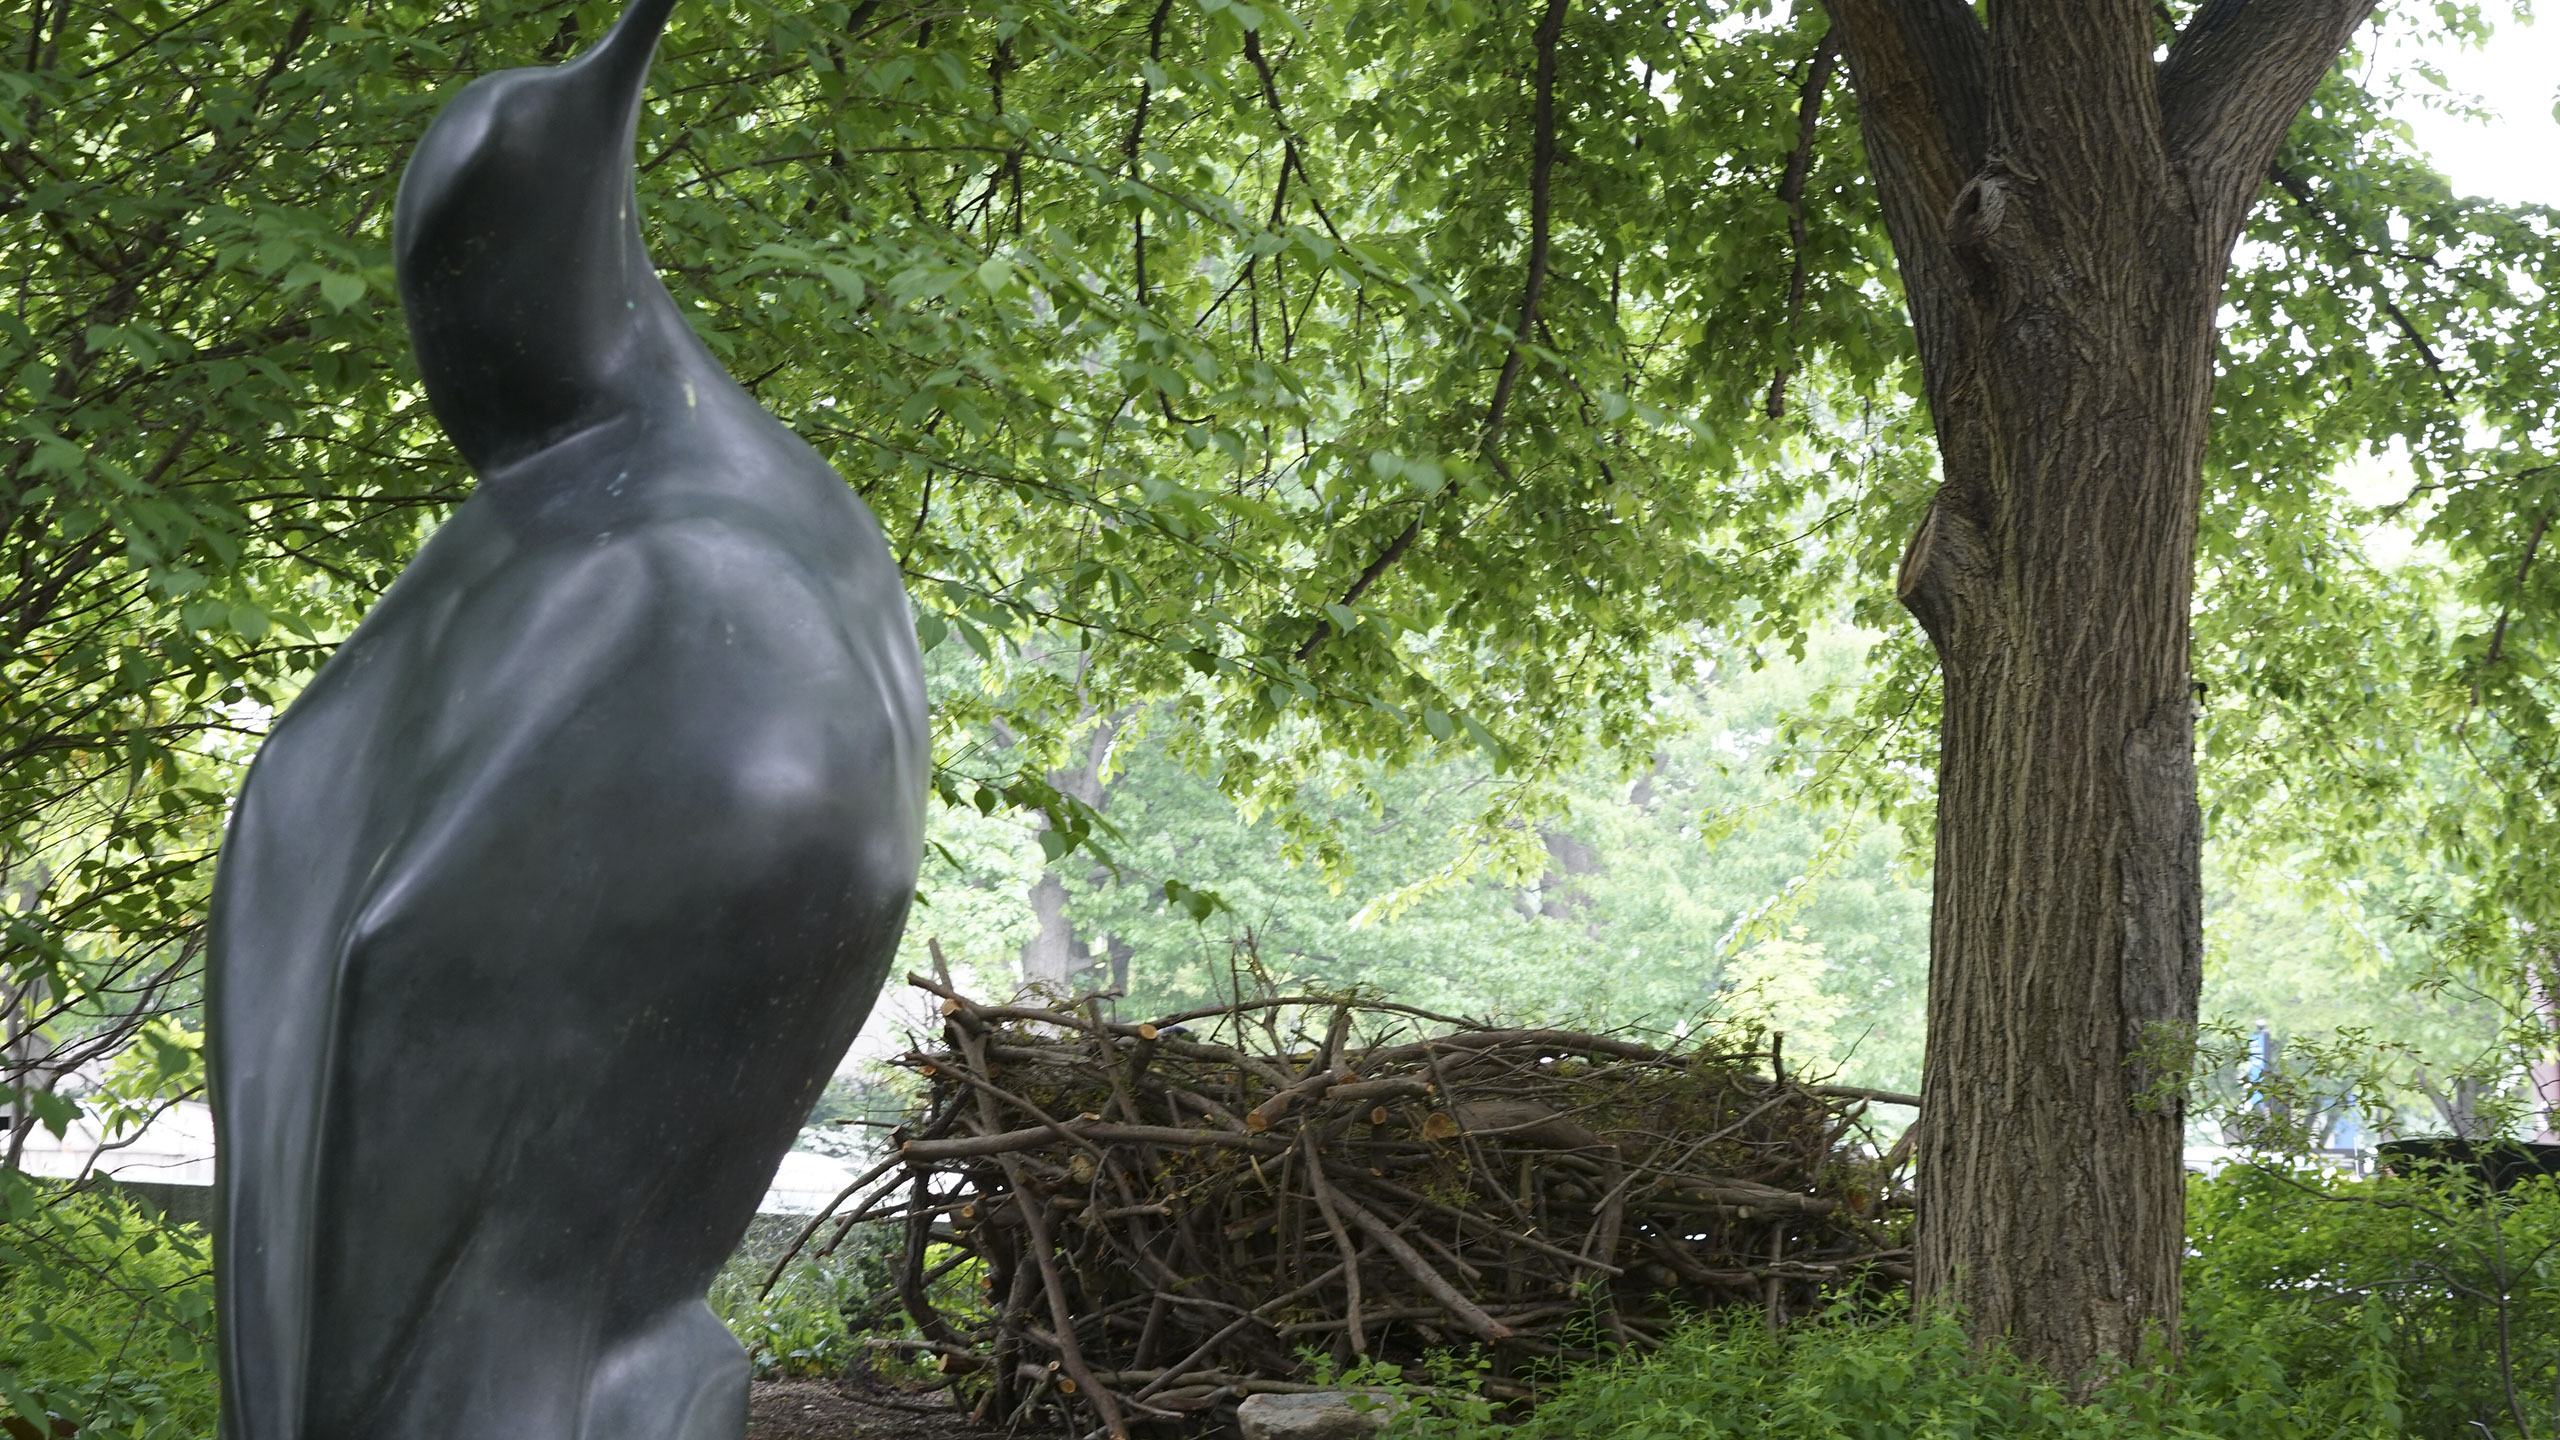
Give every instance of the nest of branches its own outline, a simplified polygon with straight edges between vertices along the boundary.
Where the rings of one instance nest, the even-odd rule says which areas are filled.
[[[1370,1361],[1427,1385],[1433,1352],[1477,1351],[1496,1399],[1529,1400],[1556,1362],[1652,1347],[1678,1321],[1737,1304],[1766,1308],[1774,1326],[1832,1293],[1884,1291],[1908,1280],[1908,1195],[1894,1184],[1901,1153],[1879,1156],[1861,1121],[1869,1103],[1916,1104],[1915,1097],[1790,1079],[1775,1045],[1692,1043],[1674,1050],[1615,1035],[1497,1027],[1373,1001],[1316,996],[1262,998],[1137,1024],[1109,1020],[1095,999],[1059,1008],[976,1003],[940,980],[909,978],[942,998],[943,1042],[903,1060],[929,1083],[926,1103],[889,1158],[846,1193],[834,1238],[867,1221],[904,1224],[898,1296],[946,1378],[991,1422],[1045,1418],[1116,1437],[1138,1424],[1208,1418],[1254,1393],[1311,1389],[1316,1370]],[[956,1305],[947,1279],[975,1261],[984,1288]]]

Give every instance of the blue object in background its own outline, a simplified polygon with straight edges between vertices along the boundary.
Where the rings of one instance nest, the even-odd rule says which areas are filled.
[[[2250,1091],[2249,1105],[2252,1110],[2265,1114],[2269,1106],[2263,1091],[2263,1083],[2270,1070],[2274,1053],[2274,1042],[2263,1021],[2255,1026],[2249,1042],[2247,1058],[2242,1067],[2242,1079]]]

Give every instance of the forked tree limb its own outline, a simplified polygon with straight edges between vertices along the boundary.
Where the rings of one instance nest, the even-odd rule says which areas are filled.
[[[1141,177],[1142,161],[1141,148],[1152,99],[1152,81],[1142,74],[1129,128],[1122,144],[1128,179],[1135,184]],[[1147,305],[1146,240],[1143,207],[1132,212],[1132,251],[1135,297],[1140,307]],[[1148,55],[1151,62],[1160,59],[1163,36],[1172,8],[1172,0],[1160,0],[1148,25]]]
[[[1983,160],[1989,139],[1987,37],[1967,0],[1825,0],[1855,83],[1871,164],[1885,199],[1898,250],[1905,231],[1916,224],[1934,231]]]
[[[2450,404],[2461,404],[2458,391],[2438,352],[2420,327],[2392,298],[2375,268],[2365,264],[2379,252],[2356,243],[2344,223],[2323,204],[2302,175],[2280,164],[2270,167],[2268,177],[2293,203],[2347,245],[2356,258],[2352,269],[2369,284],[2377,306],[2391,319],[2435,378],[2440,392]]]
[[[2174,161],[2185,171],[2208,226],[2226,247],[2237,234],[2282,138],[2321,79],[2374,8],[2374,0],[2208,0],[2179,35],[2159,68],[2158,91],[2165,143]]]
[[[1312,176],[1307,172],[1297,134],[1288,118],[1279,96],[1275,73],[1260,45],[1260,31],[1258,27],[1244,33],[1243,53],[1256,70],[1264,100],[1284,138],[1281,186],[1285,191],[1287,172],[1294,171],[1304,183],[1309,203],[1327,232],[1339,243],[1349,244],[1336,227],[1323,203]],[[1278,219],[1278,203],[1275,199],[1274,224]]]
[[[1553,220],[1553,172],[1559,153],[1555,105],[1556,76],[1561,35],[1569,0],[1548,0],[1534,37],[1536,60],[1532,123],[1532,171],[1530,195],[1530,239],[1520,317],[1481,430],[1481,450],[1498,471],[1504,469],[1500,448],[1509,404],[1526,358],[1525,347],[1536,330],[1550,263]]]

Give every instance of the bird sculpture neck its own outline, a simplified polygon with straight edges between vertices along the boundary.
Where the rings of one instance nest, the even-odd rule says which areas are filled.
[[[728,388],[726,375],[693,334],[651,266],[639,229],[633,153],[647,70],[673,0],[635,0],[611,32],[583,54],[558,67],[504,71],[475,81],[439,114],[403,173],[394,219],[395,270],[422,377],[436,417],[486,484],[500,484],[530,458],[599,427],[689,406],[708,387]]]

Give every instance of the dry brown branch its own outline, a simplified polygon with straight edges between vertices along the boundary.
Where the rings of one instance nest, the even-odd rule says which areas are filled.
[[[907,1178],[862,1202],[908,1230],[896,1291],[955,1386],[994,1422],[1047,1416],[1096,1434],[1224,1415],[1246,1395],[1306,1388],[1306,1349],[1418,1368],[1429,1350],[1482,1345],[1500,1398],[1528,1400],[1521,1362],[1652,1347],[1683,1315],[1738,1305],[1804,1314],[1828,1291],[1883,1291],[1908,1279],[1908,1202],[1856,1134],[1862,1106],[1911,1098],[1857,1087],[1801,1084],[1740,1037],[1673,1049],[1621,1035],[1488,1026],[1330,995],[1284,996],[1137,1025],[1110,1019],[1093,1003],[980,1005],[940,979],[912,978],[943,1000],[944,1039],[903,1060],[929,1083],[922,1113],[896,1137]],[[943,1314],[932,1297],[957,1254],[975,1260],[984,1284],[978,1314]]]

